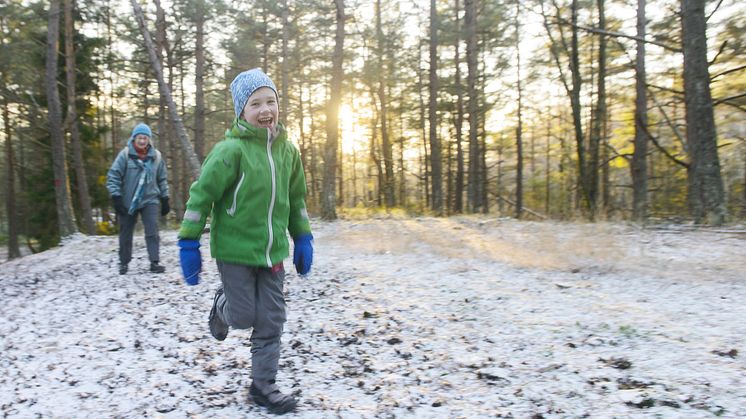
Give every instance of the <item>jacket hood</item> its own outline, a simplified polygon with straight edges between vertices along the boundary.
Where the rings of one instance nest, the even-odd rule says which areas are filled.
[[[243,119],[235,118],[231,127],[231,128],[226,131],[226,136],[231,137],[248,139],[255,138],[264,139],[268,138],[268,129],[264,128],[256,127],[250,124]],[[278,134],[274,140],[284,140],[287,136],[286,130],[283,124],[278,122]]]

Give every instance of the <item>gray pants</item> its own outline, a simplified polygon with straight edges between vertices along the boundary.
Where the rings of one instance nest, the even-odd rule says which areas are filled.
[[[274,273],[272,269],[233,264],[217,261],[224,292],[217,302],[217,313],[223,322],[236,329],[254,328],[250,337],[252,357],[252,378],[256,381],[267,382],[274,379],[277,373],[280,354],[280,340],[286,318],[286,306],[283,291],[285,273],[283,269],[278,269]]]
[[[119,255],[120,263],[127,264],[131,261],[132,257],[133,232],[137,221],[137,215],[141,213],[142,221],[144,226],[146,245],[150,262],[159,262],[159,240],[158,223],[159,207],[156,203],[151,205],[147,205],[133,215],[120,215],[119,220],[120,224],[119,241]]]

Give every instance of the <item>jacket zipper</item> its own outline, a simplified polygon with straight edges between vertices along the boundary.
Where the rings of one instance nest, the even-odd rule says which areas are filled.
[[[269,241],[266,250],[266,255],[267,267],[272,267],[272,261],[271,263],[270,253],[273,243],[272,215],[276,196],[276,174],[274,162],[272,156],[271,148],[273,140],[269,128],[267,131],[267,153],[270,167],[272,184],[270,205],[267,220],[268,218]]]
[[[226,210],[228,214],[228,215],[233,216],[235,215],[237,202],[237,198],[238,192],[242,183],[244,180],[245,176],[245,172],[243,172],[241,177],[236,187],[234,192],[233,203],[231,208]]]

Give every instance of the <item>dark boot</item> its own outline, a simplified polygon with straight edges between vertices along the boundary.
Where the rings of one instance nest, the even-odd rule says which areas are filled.
[[[217,306],[219,298],[223,293],[223,289],[221,286],[216,292],[211,310],[209,314],[208,323],[210,332],[213,337],[219,341],[224,341],[228,334],[229,326],[223,322],[217,312],[218,308]]]
[[[126,274],[128,271],[128,265],[124,263],[120,263],[119,266],[119,274],[122,275]]]
[[[152,261],[150,265],[150,272],[155,273],[164,273],[165,271],[165,267],[161,265],[160,266],[158,261]]]
[[[297,405],[297,400],[291,395],[283,394],[272,379],[267,386],[262,386],[261,390],[253,381],[250,387],[249,392],[251,397],[256,404],[267,408],[268,412],[274,414],[282,414],[294,411]]]

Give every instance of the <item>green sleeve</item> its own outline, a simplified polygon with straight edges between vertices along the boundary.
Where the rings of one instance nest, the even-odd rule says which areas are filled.
[[[186,205],[186,209],[179,233],[179,238],[188,239],[198,239],[205,227],[208,215],[212,212],[213,204],[223,196],[226,189],[236,181],[239,170],[240,160],[240,151],[236,142],[229,140],[225,140],[218,143],[204,161],[199,178],[191,186],[189,192],[189,199]]]
[[[290,177],[289,194],[290,210],[288,224],[288,229],[291,236],[295,238],[303,234],[311,233],[310,224],[305,202],[306,188],[306,182],[301,158],[299,152],[293,146],[293,163],[292,172]]]

